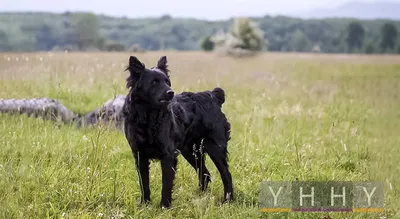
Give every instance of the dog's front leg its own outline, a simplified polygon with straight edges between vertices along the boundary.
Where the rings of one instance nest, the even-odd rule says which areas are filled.
[[[138,172],[139,180],[141,191],[141,202],[142,204],[146,204],[150,202],[150,197],[149,178],[149,165],[150,163],[148,158],[141,156],[138,155],[140,154],[135,154],[135,158],[137,170]]]
[[[172,200],[172,196],[173,182],[175,178],[176,169],[177,165],[177,158],[172,156],[166,156],[161,160],[162,176],[162,196],[160,206],[162,208],[169,208],[171,204]]]

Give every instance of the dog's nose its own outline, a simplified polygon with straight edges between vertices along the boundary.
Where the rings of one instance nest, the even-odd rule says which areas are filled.
[[[174,91],[173,90],[169,90],[165,93],[167,93],[167,95],[172,96],[174,95]]]

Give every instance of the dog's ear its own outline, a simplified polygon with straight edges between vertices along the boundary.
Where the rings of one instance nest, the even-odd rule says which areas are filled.
[[[129,60],[129,64],[126,70],[129,70],[130,74],[126,81],[127,81],[126,87],[128,88],[133,87],[133,85],[137,82],[140,77],[140,75],[144,72],[145,68],[145,65],[141,62],[139,61],[137,57],[133,56],[130,56]]]
[[[164,73],[168,75],[169,70],[168,67],[167,62],[167,58],[166,56],[162,56],[158,61],[157,66],[157,68],[164,72]]]
[[[142,73],[145,69],[145,65],[141,62],[140,62],[138,58],[134,56],[130,56],[129,60],[129,64],[128,69],[131,73],[132,74],[138,74]]]

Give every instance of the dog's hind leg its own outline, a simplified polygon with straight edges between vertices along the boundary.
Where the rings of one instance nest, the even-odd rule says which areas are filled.
[[[205,191],[207,189],[208,185],[211,181],[211,176],[208,170],[205,165],[205,154],[201,151],[198,150],[197,147],[202,147],[202,145],[195,144],[193,148],[189,146],[182,150],[181,153],[186,160],[188,161],[198,174],[199,182],[199,187],[201,191]]]
[[[224,187],[224,202],[228,202],[232,200],[233,200],[233,190],[232,179],[227,160],[227,142],[220,138],[207,138],[209,139],[204,139],[204,146],[205,150],[212,160],[220,173],[221,177]]]
[[[172,193],[173,185],[175,177],[177,165],[177,158],[175,157],[170,157],[168,156],[161,159],[162,177],[162,196],[160,206],[162,208],[169,208],[171,204],[172,200]]]
[[[138,173],[140,186],[141,190],[141,202],[142,204],[146,204],[150,202],[150,197],[149,178],[149,167],[150,163],[148,158],[144,157],[141,157],[139,153],[135,154],[134,155],[134,156]]]

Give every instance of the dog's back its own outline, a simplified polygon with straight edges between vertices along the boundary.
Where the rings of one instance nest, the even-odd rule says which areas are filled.
[[[225,101],[225,93],[223,89],[218,87],[210,91],[205,91],[193,93],[194,92],[184,92],[175,96],[169,108],[171,109],[173,123],[178,136],[178,148],[185,147],[189,144],[190,145],[207,138],[211,135],[224,136],[227,142],[230,138],[230,125],[221,109],[222,105]]]

